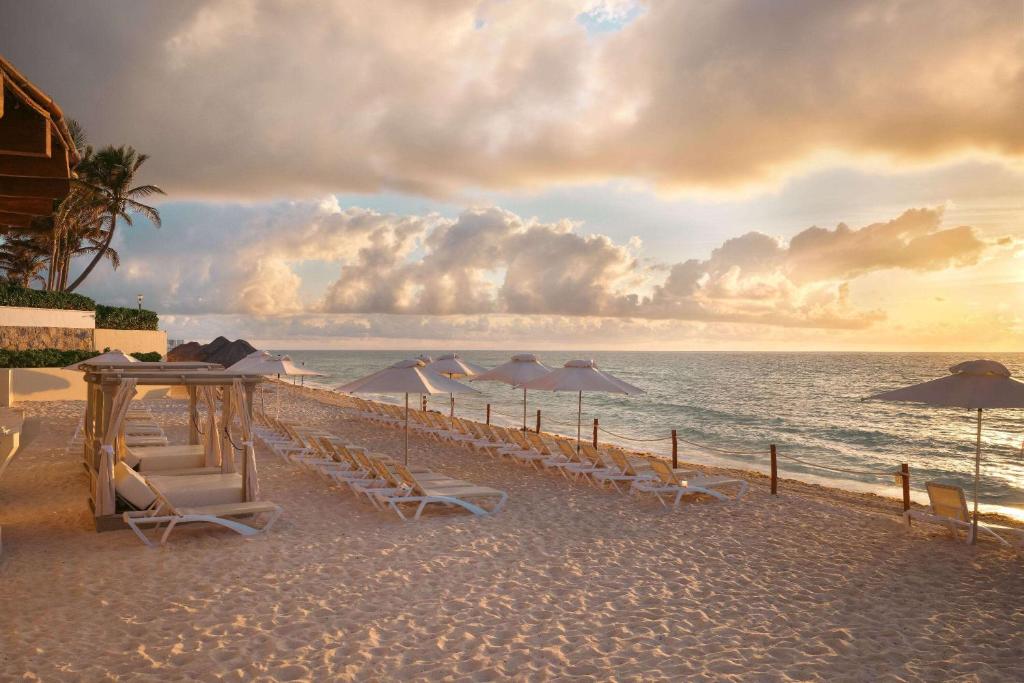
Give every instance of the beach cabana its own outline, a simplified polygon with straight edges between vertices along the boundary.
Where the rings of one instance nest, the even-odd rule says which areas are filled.
[[[496,381],[523,388],[523,422],[522,429],[526,432],[527,408],[527,389],[524,385],[528,382],[550,373],[552,369],[545,365],[533,354],[515,354],[510,361],[474,377],[471,381]]]
[[[185,386],[189,392],[190,443],[199,444],[199,435],[196,413],[197,390],[220,390],[222,418],[219,429],[207,435],[207,441],[215,441],[220,433],[228,445],[221,460],[222,474],[234,474],[234,450],[242,450],[242,472],[238,480],[243,501],[255,501],[258,491],[251,423],[252,397],[255,387],[263,378],[257,375],[226,374],[219,365],[206,363],[161,363],[85,362],[82,367],[88,387],[85,423],[85,455],[90,477],[90,499],[98,531],[122,528],[123,518],[117,515],[114,487],[114,467],[126,455],[123,440],[125,419],[138,386]],[[236,416],[240,420],[242,442],[240,446],[231,441],[230,426]]]
[[[405,395],[404,449],[404,462],[408,465],[409,407],[409,394],[432,394],[476,392],[476,390],[453,380],[426,371],[426,367],[421,361],[411,359],[398,362],[387,368],[339,387],[337,391],[345,393],[384,394],[396,393]]]
[[[970,542],[976,543],[978,527],[978,500],[982,454],[982,428],[983,410],[995,408],[1024,408],[1024,383],[1012,379],[1010,371],[1001,363],[991,360],[975,360],[960,363],[949,368],[950,375],[903,388],[874,395],[868,398],[878,400],[918,403],[938,407],[963,408],[977,411],[973,494],[973,505]]]
[[[582,393],[592,391],[623,394],[641,394],[643,390],[598,369],[594,360],[570,360],[564,366],[523,385],[524,389],[536,389],[556,392],[569,391],[578,393],[577,452],[579,451],[581,438],[582,403]]]

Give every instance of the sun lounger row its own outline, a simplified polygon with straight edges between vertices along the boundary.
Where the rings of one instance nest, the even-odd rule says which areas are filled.
[[[540,470],[556,471],[572,481],[587,481],[625,493],[652,495],[664,505],[677,508],[684,496],[702,494],[724,501],[741,499],[748,490],[748,483],[741,479],[706,475],[696,470],[674,470],[663,461],[652,459],[645,471],[640,471],[619,448],[608,447],[603,452],[586,442],[580,444],[578,452],[575,442],[549,435],[483,424],[458,418],[450,418],[427,411],[410,411],[410,428],[429,437],[503,457]],[[366,409],[379,423],[397,426],[404,425],[404,411],[391,406],[363,401],[371,407]],[[729,496],[721,489],[730,489],[734,492]]]
[[[453,478],[421,468],[407,467],[379,454],[371,454],[362,448],[346,444],[335,436],[321,430],[298,427],[260,414],[256,434],[281,458],[310,469],[340,485],[382,510],[391,509],[403,520],[418,519],[428,506],[458,507],[478,516],[494,515],[504,507],[508,497],[506,492]]]

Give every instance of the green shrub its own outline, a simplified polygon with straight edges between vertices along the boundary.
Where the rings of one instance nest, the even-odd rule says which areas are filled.
[[[86,351],[80,350],[47,349],[13,350],[0,349],[0,367],[7,368],[27,368],[62,367],[97,356],[100,352],[93,350]]]
[[[162,360],[163,356],[157,352],[135,352],[130,354],[134,358],[142,362],[158,362]]]
[[[105,329],[136,330],[158,330],[159,316],[151,310],[122,307],[114,307],[102,305],[96,305],[96,328]]]
[[[92,311],[98,307],[91,298],[78,294],[61,292],[37,290],[23,287],[10,283],[0,283],[0,305],[36,308]]]

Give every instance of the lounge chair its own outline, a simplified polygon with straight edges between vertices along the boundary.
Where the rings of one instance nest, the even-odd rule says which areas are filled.
[[[959,531],[963,530],[965,534],[964,542],[971,543],[973,536],[972,518],[969,512],[965,493],[961,487],[933,482],[926,482],[926,488],[929,498],[929,511],[911,509],[904,512],[904,518],[909,529],[912,520],[945,526],[956,540],[960,540]],[[990,536],[1009,548],[1012,544],[989,527],[980,523],[977,530]]]
[[[672,469],[669,463],[654,458],[651,462],[652,471],[659,477],[655,480],[641,480],[632,482],[632,491],[639,493],[652,493],[664,506],[668,507],[665,497],[674,497],[672,508],[677,509],[683,496],[700,494],[707,495],[722,501],[738,501],[747,493],[748,485],[745,480],[725,477],[700,475],[683,478],[680,472]],[[739,490],[733,498],[715,489],[728,486],[737,486]]]
[[[281,507],[269,501],[216,502],[204,505],[194,504],[176,505],[156,482],[158,478],[145,478],[120,461],[115,468],[115,490],[119,496],[137,509],[123,513],[123,520],[148,547],[154,544],[143,532],[139,526],[146,524],[167,525],[158,543],[163,546],[178,524],[202,522],[220,525],[244,536],[252,536],[269,530],[281,514]],[[236,517],[255,517],[265,514],[266,518],[261,528],[238,521]],[[196,498],[194,490],[191,497]]]
[[[508,497],[506,492],[458,480],[447,478],[428,480],[421,474],[414,474],[401,463],[388,463],[388,467],[405,485],[400,493],[380,495],[378,498],[381,503],[394,510],[403,521],[411,518],[402,510],[402,505],[415,504],[417,508],[411,519],[419,519],[423,511],[428,505],[435,504],[460,507],[477,516],[484,516],[496,514],[504,507]],[[484,507],[482,501],[495,501],[490,508]]]

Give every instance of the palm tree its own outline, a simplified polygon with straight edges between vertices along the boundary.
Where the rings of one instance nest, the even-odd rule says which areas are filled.
[[[161,224],[160,214],[155,208],[142,203],[138,200],[157,194],[164,194],[163,190],[154,185],[143,185],[132,187],[137,171],[148,158],[146,154],[141,154],[129,146],[114,147],[108,146],[85,157],[77,168],[80,178],[76,183],[93,192],[101,209],[106,227],[104,238],[89,264],[73,283],[64,290],[70,292],[75,290],[88,276],[108,251],[120,218],[132,226],[132,214],[137,213],[146,217],[158,228]]]
[[[0,246],[0,266],[5,272],[6,281],[28,288],[33,282],[42,282],[44,278],[40,274],[47,266],[49,254],[48,244],[45,240],[33,235],[27,235],[10,232],[2,234],[3,242]]]

